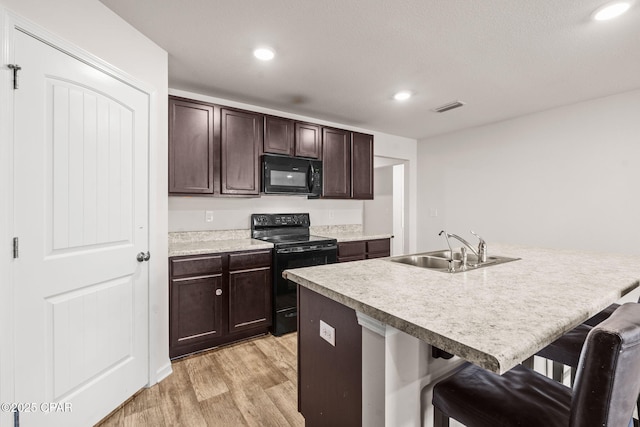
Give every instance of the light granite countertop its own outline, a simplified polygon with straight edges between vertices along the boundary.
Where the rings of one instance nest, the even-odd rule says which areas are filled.
[[[259,240],[250,238],[250,230],[223,230],[221,231],[205,231],[177,232],[169,233],[169,257],[177,256],[196,255],[225,252],[250,250],[267,249],[273,248],[273,244]]]
[[[171,244],[169,248],[169,257],[178,256],[207,254],[214,253],[263,249],[269,249],[273,248],[273,244],[255,239],[247,238],[245,239],[215,240],[211,241],[180,242]]]
[[[176,256],[196,255],[225,252],[273,248],[273,244],[259,240],[251,239],[251,230],[247,229],[232,230],[193,231],[173,232],[169,233],[169,257]],[[333,226],[325,226],[311,227],[310,231],[313,235],[330,238],[334,238],[339,242],[391,238],[389,234],[364,234],[361,225],[335,225]]]
[[[488,254],[520,258],[516,261],[454,274],[439,272],[388,261],[384,258],[287,270],[283,274],[286,278],[393,327],[493,372],[502,374],[541,349],[569,330],[640,285],[640,260],[638,256],[616,255],[493,244]]]

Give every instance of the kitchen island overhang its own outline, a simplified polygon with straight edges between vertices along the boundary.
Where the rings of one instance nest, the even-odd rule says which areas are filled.
[[[282,274],[285,278],[392,327],[500,375],[532,355],[571,329],[638,287],[640,283],[640,259],[636,256],[526,247],[509,245],[492,245],[493,252],[500,255],[521,258],[517,261],[462,273],[452,274],[389,262],[386,258],[288,270]]]

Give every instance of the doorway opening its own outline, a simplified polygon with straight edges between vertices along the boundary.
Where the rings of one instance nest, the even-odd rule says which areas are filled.
[[[388,157],[374,156],[374,200],[365,200],[363,211],[363,229],[368,234],[392,234],[391,255],[397,255],[408,253],[409,240],[407,235],[408,231],[406,225],[408,220],[407,216],[409,211],[407,204],[409,199],[407,194],[408,188],[408,160]]]

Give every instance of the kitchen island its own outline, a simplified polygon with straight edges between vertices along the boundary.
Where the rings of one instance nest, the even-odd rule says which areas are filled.
[[[640,278],[640,263],[637,256],[615,255],[503,245],[492,245],[489,254],[522,259],[508,263],[452,274],[391,262],[386,258],[284,271],[285,277],[301,286],[301,296],[320,297],[354,311],[362,328],[362,424],[396,426],[430,424],[430,389],[435,382],[456,369],[465,360],[501,375],[534,354],[564,333],[638,287]],[[430,345],[457,356],[450,360],[431,358]],[[335,328],[335,350],[339,347],[340,328]],[[302,365],[306,359],[305,348],[301,346],[299,356]],[[304,305],[300,305],[299,322],[305,322]],[[302,389],[301,406],[304,410],[305,389]],[[306,326],[301,324],[300,335]]]

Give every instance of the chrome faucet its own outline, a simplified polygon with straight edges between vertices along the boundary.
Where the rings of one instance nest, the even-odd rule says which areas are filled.
[[[477,250],[472,247],[470,243],[463,238],[455,234],[449,233],[443,230],[438,234],[441,235],[444,233],[446,240],[448,246],[450,251],[450,260],[453,260],[453,251],[450,244],[449,238],[454,238],[462,243],[478,258],[478,262],[482,263],[486,262],[487,258],[487,245],[485,240],[473,231],[470,232],[479,239],[479,244]],[[466,263],[463,263],[463,268],[466,268]]]
[[[479,261],[483,263],[487,261],[487,245],[485,240],[480,236],[473,231],[469,231],[479,239],[478,250],[478,255]]]

